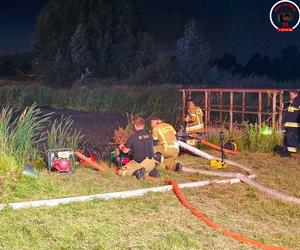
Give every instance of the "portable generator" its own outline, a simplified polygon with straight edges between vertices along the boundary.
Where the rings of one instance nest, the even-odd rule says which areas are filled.
[[[75,170],[75,160],[74,153],[73,149],[69,148],[64,148],[60,149],[52,149],[48,150],[47,156],[48,164],[48,171],[58,172],[67,173],[74,172]]]

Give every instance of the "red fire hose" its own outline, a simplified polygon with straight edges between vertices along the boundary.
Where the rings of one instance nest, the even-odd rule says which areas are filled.
[[[231,231],[226,229],[215,223],[208,218],[204,215],[202,214],[187,201],[184,195],[181,191],[177,183],[173,180],[166,180],[167,184],[172,185],[174,191],[178,199],[184,207],[190,210],[192,214],[193,214],[198,218],[208,225],[210,227],[221,232],[226,235],[230,237],[243,243],[245,243],[266,250],[287,250],[284,248],[267,245],[261,242],[247,238]]]
[[[83,160],[94,169],[95,169],[103,173],[117,174],[118,172],[118,170],[116,169],[108,169],[102,166],[95,161],[92,160],[82,154],[81,152],[77,151],[76,150],[75,155],[78,157],[82,160]],[[156,180],[156,179],[148,175],[146,175],[145,174],[144,179],[149,180]],[[86,164],[85,166],[87,166]]]
[[[104,167],[99,164],[95,161],[93,161],[87,157],[82,154],[81,152],[77,151],[76,150],[75,155],[89,164],[92,168],[101,171],[99,172],[108,173],[115,173],[115,170],[111,170]]]
[[[172,185],[174,191],[177,197],[183,206],[191,211],[192,215],[193,214],[213,229],[221,231],[224,234],[230,237],[243,243],[244,243],[258,247],[265,250],[285,250],[285,248],[270,246],[258,241],[250,239],[247,238],[231,231],[226,229],[215,223],[208,218],[202,214],[195,208],[190,204],[189,204],[184,195],[181,191],[177,183],[173,180],[166,180],[167,184]],[[103,167],[96,162],[91,160],[76,150],[75,154],[76,156],[85,161],[93,168],[99,170],[100,172],[107,173],[116,174],[118,170],[110,170]],[[145,179],[150,179],[152,180],[155,179],[149,176],[145,176]]]
[[[209,142],[205,140],[202,140],[201,138],[200,143],[201,143],[205,145],[210,147],[219,151],[221,151],[221,147]],[[240,153],[240,152],[227,149],[223,149],[224,152],[227,153],[234,155],[239,155]]]

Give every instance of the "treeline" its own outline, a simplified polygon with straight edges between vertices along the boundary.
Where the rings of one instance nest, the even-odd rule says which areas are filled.
[[[0,56],[0,76],[11,76],[22,77],[25,75],[31,74],[33,73],[33,69],[32,64],[33,54],[31,53],[20,53],[22,54],[17,54],[4,56]]]
[[[153,53],[153,39],[143,23],[141,12],[138,7],[136,0],[125,1],[121,0],[50,0],[41,13],[38,19],[34,38],[35,68],[39,75],[42,75],[46,84],[52,86],[69,86],[76,80],[80,79],[83,73],[87,72],[97,79],[138,79],[140,74],[150,75],[151,81],[158,82],[165,80],[169,82],[180,82],[184,79],[188,82],[198,82],[210,57],[210,49],[200,33],[197,21],[193,19],[187,24],[184,35],[177,43],[177,51],[174,57],[167,58],[162,61]],[[162,69],[167,71],[161,79],[160,74]]]
[[[34,48],[37,72],[42,75],[46,83],[51,86],[55,85],[66,86],[71,85],[74,80],[79,79],[82,73],[86,71],[92,72],[93,76],[101,79],[113,77],[127,77],[139,67],[143,67],[148,64],[150,59],[152,46],[152,38],[146,30],[143,24],[142,19],[135,0],[66,0],[62,1],[58,0],[50,0],[43,10],[38,18],[34,40]]]
[[[291,46],[281,51],[281,55],[271,60],[268,56],[257,53],[252,56],[245,65],[239,64],[237,59],[234,55],[225,53],[222,58],[215,60],[212,65],[216,66],[220,69],[225,70],[235,75],[249,76],[252,75],[261,76],[265,76],[271,79],[278,81],[288,81],[298,79],[300,79],[300,54],[298,50],[297,46]]]
[[[263,82],[264,87],[276,86],[276,81],[288,81],[300,78],[300,55],[296,46],[284,49],[279,57],[270,60],[268,56],[257,54],[253,55],[245,65],[240,64],[235,56],[230,54],[224,54],[222,58],[216,59],[212,58],[211,48],[202,31],[198,21],[194,19],[190,20],[185,26],[183,35],[176,43],[176,50],[169,54],[157,54],[153,49],[154,40],[143,22],[142,12],[139,8],[136,0],[50,0],[38,16],[33,42],[32,64],[35,73],[47,85],[51,87],[69,87],[77,80],[83,79],[84,75],[109,84],[130,84],[134,85],[165,84],[178,84],[210,86],[237,87],[260,87],[262,77],[267,80]],[[32,70],[31,65],[0,59],[0,75],[25,74]]]

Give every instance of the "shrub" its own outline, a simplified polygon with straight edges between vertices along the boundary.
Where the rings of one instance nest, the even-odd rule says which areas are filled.
[[[120,127],[116,130],[114,130],[113,141],[113,143],[118,144],[122,144],[126,143],[126,142],[130,135],[128,129],[127,131],[125,127],[125,129],[121,127]]]

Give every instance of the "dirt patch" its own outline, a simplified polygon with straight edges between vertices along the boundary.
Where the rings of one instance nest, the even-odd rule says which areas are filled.
[[[112,143],[112,139],[114,130],[120,127],[125,127],[127,124],[127,118],[125,114],[111,113],[87,112],[77,111],[64,109],[42,108],[43,113],[54,113],[51,117],[52,121],[62,116],[66,117],[70,116],[74,122],[73,127],[77,129],[80,129],[85,136],[86,143],[85,144],[96,154],[97,158],[106,159],[114,147]]]

